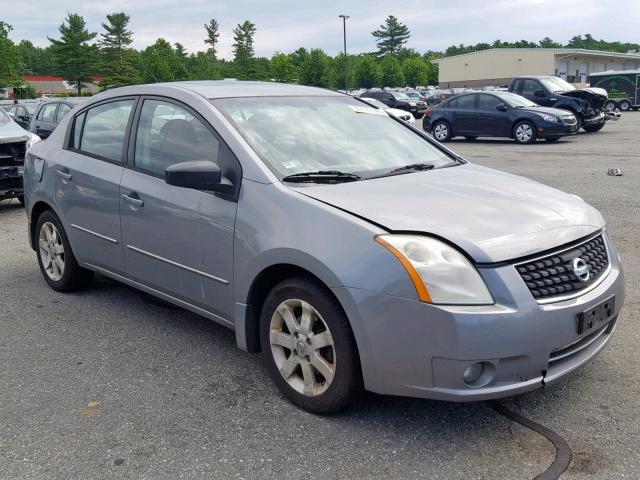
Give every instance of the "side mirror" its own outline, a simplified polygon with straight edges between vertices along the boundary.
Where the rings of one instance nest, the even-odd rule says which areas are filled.
[[[546,91],[542,89],[538,89],[534,90],[534,96],[537,97],[545,97],[546,95]]]
[[[503,112],[508,110],[508,106],[504,103],[501,103],[496,106],[496,109]]]
[[[221,171],[218,165],[210,161],[203,160],[178,163],[170,166],[165,171],[165,182],[170,185],[198,190],[209,191],[224,193],[233,193],[233,184],[227,179],[221,175]]]

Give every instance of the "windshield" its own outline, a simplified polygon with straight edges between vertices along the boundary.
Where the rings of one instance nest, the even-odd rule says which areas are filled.
[[[519,95],[505,92],[500,93],[495,95],[502,100],[508,105],[513,108],[524,107],[531,107],[538,106],[537,104]]]
[[[229,119],[262,159],[282,177],[308,172],[323,171],[335,171],[357,174],[362,177],[375,176],[399,167],[420,163],[430,163],[437,167],[454,165],[456,161],[409,127],[380,110],[365,106],[359,101],[348,97],[329,96],[325,97],[261,97],[216,99],[211,102]]]
[[[400,92],[391,92],[395,99],[400,100],[410,100],[410,98],[407,94]]]
[[[562,79],[557,77],[553,77],[549,78],[544,78],[540,80],[547,89],[552,92],[562,91],[560,92],[576,90],[574,86]]]
[[[407,92],[406,95],[412,99],[419,99],[420,97],[421,96],[417,93],[413,92]]]
[[[361,97],[362,100],[371,105],[375,107],[380,109],[384,109],[388,108],[388,106],[378,100],[366,97]]]

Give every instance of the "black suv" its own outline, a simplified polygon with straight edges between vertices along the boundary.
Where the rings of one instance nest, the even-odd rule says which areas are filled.
[[[414,117],[418,119],[423,117],[427,108],[426,102],[414,100],[404,93],[400,92],[376,90],[369,90],[361,94],[359,97],[372,98],[380,101],[389,107],[404,110],[410,112]]]
[[[585,131],[592,132],[599,131],[605,124],[607,117],[604,106],[608,99],[608,93],[602,88],[591,88],[577,89],[571,84],[560,78],[553,76],[527,76],[512,78],[507,91],[518,94],[539,105],[544,106],[558,108],[571,111],[576,117],[578,122],[578,132],[582,127]]]

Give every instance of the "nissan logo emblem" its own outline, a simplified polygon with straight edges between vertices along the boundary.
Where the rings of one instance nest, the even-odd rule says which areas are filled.
[[[582,258],[578,257],[573,260],[572,263],[573,272],[580,281],[585,282],[589,281],[590,275],[590,267]]]

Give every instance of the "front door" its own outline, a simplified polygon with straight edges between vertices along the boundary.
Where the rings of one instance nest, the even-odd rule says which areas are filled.
[[[138,114],[133,131],[130,152],[130,168],[126,169],[121,182],[121,218],[128,277],[149,287],[207,310],[227,320],[232,319],[233,305],[233,245],[236,205],[235,201],[219,197],[212,193],[168,185],[164,180],[164,170],[173,164],[197,160],[208,160],[219,164],[224,174],[227,148],[204,120],[188,107],[165,99],[145,98]]]
[[[95,106],[76,115],[73,120],[73,131],[68,148],[62,149],[55,163],[55,191],[56,205],[60,208],[75,254],[79,261],[122,274],[124,268],[119,209],[120,183],[124,169],[122,161],[126,150],[125,140],[133,110],[135,98],[113,100]]]
[[[494,95],[484,94],[478,94],[478,120],[476,126],[476,130],[480,135],[497,136],[511,136],[510,127],[511,122],[508,111],[499,110],[497,107],[501,105],[506,105],[502,100]]]

